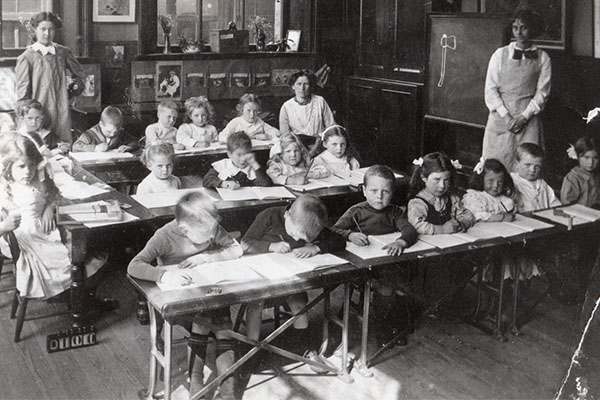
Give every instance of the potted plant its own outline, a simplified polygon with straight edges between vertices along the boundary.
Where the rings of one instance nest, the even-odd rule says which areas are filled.
[[[255,43],[256,43],[257,51],[264,51],[266,48],[266,44],[267,40],[273,38],[273,28],[270,22],[266,18],[259,16],[255,15],[248,18],[247,23],[248,30],[249,30]]]
[[[164,37],[164,48],[163,53],[166,54],[170,53],[170,38],[171,30],[174,24],[174,17],[170,14],[164,15],[160,14],[158,18],[159,23],[163,31]]]

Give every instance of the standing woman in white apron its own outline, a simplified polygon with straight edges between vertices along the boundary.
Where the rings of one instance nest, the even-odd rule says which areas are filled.
[[[512,172],[515,162],[515,150],[521,143],[530,142],[544,146],[543,133],[540,115],[546,104],[551,88],[551,61],[547,53],[532,44],[531,40],[543,32],[543,22],[540,15],[530,10],[519,10],[512,16],[512,33],[516,40],[508,45],[497,49],[491,57],[487,72],[485,87],[485,102],[490,111],[484,135],[482,156],[487,159],[492,158],[500,160],[508,170]]]

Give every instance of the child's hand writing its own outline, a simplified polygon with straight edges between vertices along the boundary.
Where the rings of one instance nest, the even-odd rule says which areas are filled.
[[[187,272],[180,270],[174,270],[170,271],[165,271],[161,277],[160,282],[173,285],[177,285],[184,286],[190,284],[193,280],[191,276]]]
[[[306,245],[304,246],[293,250],[293,253],[295,257],[303,259],[304,258],[309,258],[313,256],[318,254],[320,250],[317,245]]]
[[[40,218],[41,228],[44,234],[48,234],[53,230],[55,229],[54,211],[54,207],[53,206],[49,206],[47,207],[46,207]]]
[[[442,225],[442,233],[450,234],[451,233],[455,233],[461,230],[461,226],[459,222],[455,219],[451,219]]]
[[[515,220],[515,214],[513,213],[508,212],[503,214],[503,221],[511,222]]]
[[[179,143],[177,143],[173,144],[174,151],[175,150],[185,150],[185,146],[183,144]]]
[[[308,179],[305,178],[305,174],[304,173],[300,173],[298,174],[292,175],[286,178],[286,184],[302,185],[308,183]]]
[[[126,145],[122,145],[116,150],[120,153],[126,152],[131,150],[131,147]]]
[[[270,136],[265,133],[261,133],[253,136],[253,139],[258,140],[260,140],[267,141],[271,139]]]
[[[382,247],[383,250],[387,250],[387,254],[393,256],[398,256],[402,254],[405,247],[406,247],[407,243],[403,240],[397,240],[393,242],[388,244],[387,244]]]
[[[239,183],[235,181],[231,180],[226,180],[221,183],[221,188],[229,189],[234,190],[238,189],[241,187]]]
[[[278,242],[270,244],[269,246],[269,250],[270,252],[279,253],[287,253],[291,251],[291,247],[289,243],[282,241],[283,242]]]
[[[365,246],[369,245],[369,243],[368,236],[362,233],[356,232],[352,232],[348,237],[349,240],[353,243],[359,246]]]
[[[95,146],[94,151],[97,152],[106,152],[108,149],[108,144],[106,143],[99,143],[99,144]]]
[[[189,269],[205,263],[208,261],[206,256],[202,254],[196,254],[198,255],[191,256],[179,263],[178,266],[179,269]]]
[[[200,140],[195,142],[193,147],[198,148],[203,147],[207,147],[208,144],[206,140]]]
[[[14,212],[9,213],[7,217],[4,220],[0,221],[0,233],[4,233],[15,230],[16,229],[20,226],[21,220],[21,214],[13,211]]]
[[[70,149],[70,145],[66,143],[60,143],[57,148],[61,154],[65,155],[69,153]]]

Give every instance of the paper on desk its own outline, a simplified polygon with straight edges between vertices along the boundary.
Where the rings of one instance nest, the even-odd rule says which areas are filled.
[[[103,185],[91,185],[85,182],[78,181],[68,174],[64,172],[55,172],[54,177],[54,181],[62,196],[68,199],[74,200],[79,199],[83,199],[111,191]]]
[[[369,167],[360,168],[355,170],[340,172],[336,172],[335,175],[346,182],[348,184],[353,186],[357,186],[364,183],[364,176]],[[400,174],[394,173],[396,179],[404,177]]]
[[[71,152],[70,157],[80,162],[107,161],[121,159],[131,158],[135,157],[132,153],[124,152],[109,151],[107,152]]]
[[[417,242],[413,244],[413,245],[409,247],[404,249],[403,254],[407,254],[412,253],[429,250],[435,249],[435,246],[432,245],[428,243],[424,242],[420,240],[417,240]]]
[[[301,192],[325,188],[338,187],[348,186],[350,184],[348,182],[336,176],[333,175],[328,177],[319,179],[309,179],[309,183],[302,185],[284,185],[293,190]]]
[[[214,150],[226,150],[228,146],[224,143],[218,142],[214,142],[209,145],[210,146],[204,147],[193,147],[182,150],[175,150],[175,154],[177,155],[182,154],[189,154],[200,153],[209,151]]]
[[[453,247],[468,243],[470,242],[459,237],[454,234],[436,234],[434,235],[419,235],[419,240],[420,240],[436,247],[442,249]]]
[[[253,187],[243,187],[233,190],[231,189],[217,188],[217,191],[223,200],[228,201],[233,201],[273,199],[295,198],[296,197],[283,186],[261,187],[255,186]]]
[[[553,225],[538,220],[533,218],[526,217],[517,213],[514,221],[504,221],[506,224],[520,228],[530,232],[543,229],[552,228]]]
[[[569,219],[567,216],[555,215],[554,213],[554,209],[547,209],[543,210],[534,212],[534,215],[547,219],[565,226],[569,226]],[[575,227],[575,225],[580,225],[590,223],[591,221],[587,219],[582,218],[578,216],[572,216],[572,223]]]
[[[179,189],[156,193],[148,193],[130,196],[145,207],[150,209],[155,208],[175,206],[181,197],[186,194],[191,192],[200,191],[197,187],[192,189]],[[217,201],[217,199],[207,193],[203,192],[210,200]]]
[[[81,203],[71,205],[61,206],[58,209],[58,215],[67,215],[75,221],[82,222],[84,226],[91,228],[128,222],[139,219],[139,218],[126,212],[122,212],[122,218],[119,220],[97,220],[103,216],[99,216],[93,211],[93,207],[99,205],[108,205],[107,201],[97,201],[93,202]]]
[[[580,204],[574,204],[569,206],[562,207],[558,208],[562,210],[566,213],[575,217],[580,217],[578,218],[586,219],[592,222],[596,221],[600,219],[600,211],[584,206]]]
[[[301,259],[294,256],[293,253],[282,254],[276,253],[261,254],[263,255],[254,256],[250,263],[251,268],[266,279],[273,280],[277,280],[291,277],[303,273],[312,271],[316,269],[330,267],[347,263],[347,261],[330,254],[319,254],[309,258]]]
[[[393,233],[381,235],[368,235],[369,245],[364,246],[360,246],[348,241],[346,244],[346,250],[354,254],[363,259],[375,258],[388,256],[387,251],[382,249],[382,247],[397,240],[397,239],[401,237],[401,233],[397,232],[393,232]]]

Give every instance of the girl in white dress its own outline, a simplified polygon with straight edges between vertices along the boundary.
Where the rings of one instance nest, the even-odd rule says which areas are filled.
[[[329,175],[346,172],[360,168],[359,162],[351,155],[348,152],[349,141],[346,129],[339,125],[333,125],[323,131],[321,135],[322,139],[322,145],[325,150],[315,157],[311,170],[317,170],[325,168]]]
[[[267,173],[274,184],[283,185],[287,184],[302,185],[308,183],[308,178],[317,179],[329,175],[325,168],[312,168],[307,175],[306,171],[309,166],[308,158],[309,160],[308,151],[306,148],[294,134],[288,134],[283,136],[271,149],[271,158],[268,162],[268,166]]]
[[[155,193],[159,193],[171,190],[180,189],[182,185],[178,177],[173,175],[173,171],[175,162],[175,154],[173,145],[171,143],[159,140],[147,145],[142,156],[142,162],[151,172],[138,186],[136,194]]]
[[[238,117],[233,118],[219,134],[219,141],[226,144],[228,137],[235,132],[243,132],[252,139],[256,140],[269,141],[280,136],[279,130],[264,122],[259,116],[261,109],[261,102],[258,96],[254,94],[248,93],[241,96],[236,109],[238,113]]]
[[[181,124],[177,131],[176,138],[177,143],[184,145],[186,148],[203,147],[208,147],[212,143],[217,141],[217,129],[210,123],[214,122],[215,112],[214,108],[209,102],[207,98],[202,96],[188,98],[184,104],[187,116],[190,122]]]
[[[54,217],[60,194],[49,174],[50,169],[46,167],[46,161],[32,141],[24,136],[13,134],[4,134],[0,140],[0,205],[1,219],[14,222],[16,217],[20,215],[20,224],[12,224],[12,228],[19,225],[13,230],[21,252],[16,264],[16,286],[21,295],[32,298],[50,298],[68,289],[71,283],[71,264],[67,249],[63,244],[56,226]],[[90,259],[85,266],[86,276],[92,276],[104,263],[107,257]],[[114,299],[104,309],[115,308],[119,305]],[[1,250],[6,251],[7,246],[4,242]]]

